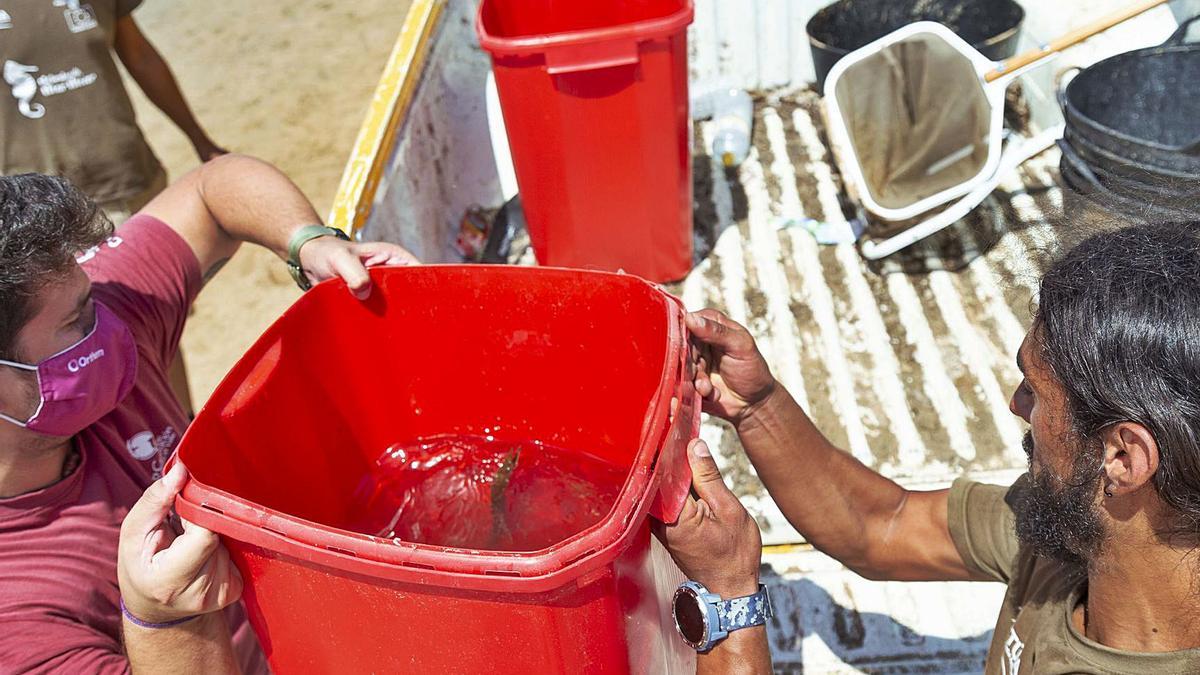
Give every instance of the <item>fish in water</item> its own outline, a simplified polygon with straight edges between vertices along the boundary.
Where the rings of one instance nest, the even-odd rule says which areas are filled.
[[[556,448],[537,442],[508,442],[470,436],[440,436],[409,444],[393,445],[382,455],[355,495],[349,529],[375,536],[409,542],[482,550],[537,551],[570,537],[600,521],[614,505],[627,471],[586,454]]]

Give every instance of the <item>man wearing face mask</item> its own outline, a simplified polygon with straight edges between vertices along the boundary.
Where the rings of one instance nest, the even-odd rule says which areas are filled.
[[[876,473],[830,443],[771,374],[747,330],[710,309],[688,316],[689,327],[701,345],[696,389],[706,398],[705,410],[734,423],[746,453],[773,498],[794,527],[816,547],[869,579],[923,581],[988,580],[1009,585],[985,665],[988,674],[1200,672],[1200,621],[1196,620],[1200,535],[1200,222],[1133,226],[1091,237],[1052,264],[1041,281],[1038,310],[1017,359],[1025,378],[1011,400],[1011,410],[1031,425],[1025,444],[1031,470],[1009,489],[960,479],[948,490],[911,491]]]
[[[416,262],[405,250],[389,244],[353,243],[326,227],[294,184],[270,165],[248,157],[227,154],[186,175],[115,231],[93,203],[64,179],[36,174],[0,177],[0,580],[0,672],[128,673],[134,655],[139,669],[173,673],[222,666],[232,631],[233,658],[244,673],[265,672],[265,660],[237,605],[216,612],[237,598],[227,557],[213,538],[187,525],[171,533],[156,525],[170,502],[162,495],[135,520],[118,588],[117,559],[118,533],[125,515],[162,470],[189,421],[169,388],[166,371],[175,355],[188,308],[201,288],[244,241],[268,247],[285,259],[300,285],[340,276],[360,299],[371,292],[366,266]],[[189,579],[163,572],[174,565],[198,575]],[[175,473],[167,483],[176,490],[182,477]]]

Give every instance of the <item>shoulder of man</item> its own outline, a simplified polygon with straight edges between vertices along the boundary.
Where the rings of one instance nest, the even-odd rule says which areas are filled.
[[[948,498],[947,521],[952,539],[964,563],[978,576],[1008,584],[1012,578],[1021,549],[1015,530],[1015,517],[1007,499],[1011,488],[983,483],[960,477],[952,486]]]
[[[148,215],[136,215],[123,224],[104,242],[80,254],[77,260],[92,281],[94,293],[130,327],[140,347],[150,349],[165,365],[173,358],[191,305],[202,286],[199,264],[192,250],[179,234],[166,224]]]

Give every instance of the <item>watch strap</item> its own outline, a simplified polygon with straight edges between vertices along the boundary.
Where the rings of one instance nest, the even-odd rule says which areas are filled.
[[[316,238],[327,236],[333,236],[339,239],[349,241],[349,236],[342,230],[322,225],[307,225],[296,230],[289,239],[286,264],[293,279],[302,290],[306,291],[310,289],[312,285],[301,265],[299,258],[299,253],[304,244]]]
[[[774,614],[766,586],[760,583],[758,592],[753,595],[723,600],[715,604],[720,622],[720,629],[726,632],[764,624]]]

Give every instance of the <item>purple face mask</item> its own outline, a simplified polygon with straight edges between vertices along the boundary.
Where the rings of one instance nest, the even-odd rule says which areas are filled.
[[[72,436],[95,422],[112,410],[132,390],[137,370],[137,349],[132,335],[126,324],[101,303],[95,301],[96,319],[92,331],[76,344],[34,365],[0,360],[0,365],[37,372],[40,391],[40,405],[26,422],[0,413],[0,418],[39,433],[55,436]]]

